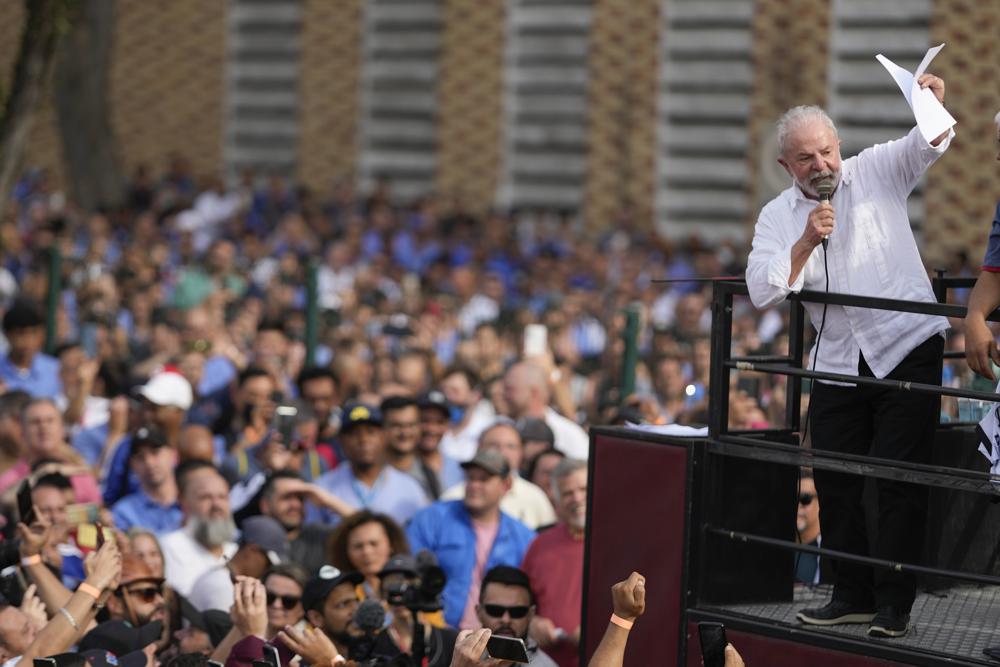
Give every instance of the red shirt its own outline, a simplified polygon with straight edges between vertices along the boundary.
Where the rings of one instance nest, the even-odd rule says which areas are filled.
[[[568,635],[577,630],[581,623],[584,546],[583,537],[574,538],[566,525],[560,523],[540,533],[528,549],[521,567],[528,574],[537,601],[537,615],[549,619]],[[544,650],[561,667],[579,667],[578,645],[567,640]]]

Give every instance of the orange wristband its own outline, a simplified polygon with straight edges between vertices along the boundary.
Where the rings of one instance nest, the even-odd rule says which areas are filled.
[[[629,621],[624,619],[613,613],[610,618],[610,622],[626,630],[631,630],[634,624],[634,621]]]
[[[22,558],[21,561],[21,566],[28,567],[39,564],[43,561],[39,554],[35,554],[30,556]]]
[[[95,599],[95,601],[100,599],[101,595],[101,591],[95,587],[85,582],[79,585],[77,590],[80,592],[86,593]]]

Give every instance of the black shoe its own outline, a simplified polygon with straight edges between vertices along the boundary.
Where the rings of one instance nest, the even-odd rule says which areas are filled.
[[[805,609],[799,612],[796,617],[800,622],[811,625],[828,626],[844,624],[858,624],[871,622],[876,615],[870,607],[843,601],[833,600],[821,608]]]
[[[910,615],[901,611],[894,607],[884,607],[879,609],[868,630],[869,637],[886,638],[897,638],[905,636],[908,632],[910,628]]]

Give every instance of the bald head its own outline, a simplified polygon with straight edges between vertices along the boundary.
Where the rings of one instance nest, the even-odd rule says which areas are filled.
[[[544,369],[537,365],[529,362],[519,362],[510,368],[504,376],[504,397],[514,418],[519,418],[527,416],[536,417],[542,417],[549,401],[550,395],[548,381]]]
[[[180,462],[198,460],[212,462],[214,453],[214,446],[212,433],[206,426],[190,424],[185,426],[178,441],[178,452]]]

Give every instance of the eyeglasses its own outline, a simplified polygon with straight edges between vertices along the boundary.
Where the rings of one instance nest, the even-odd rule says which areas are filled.
[[[301,601],[301,597],[290,595],[279,595],[267,590],[266,594],[267,606],[273,606],[276,601],[280,601],[280,605],[283,609],[288,610],[295,608]]]
[[[483,607],[487,615],[494,618],[501,618],[506,612],[513,619],[520,619],[525,617],[530,610],[530,606],[513,606],[511,607],[493,604],[487,604]]]
[[[805,506],[809,506],[812,502],[815,497],[815,494],[807,493],[801,493],[799,497],[798,501],[800,505]]]
[[[158,596],[162,596],[162,589],[159,587],[148,587],[150,588],[127,589],[128,594],[138,598],[139,598],[146,603],[152,603]]]

